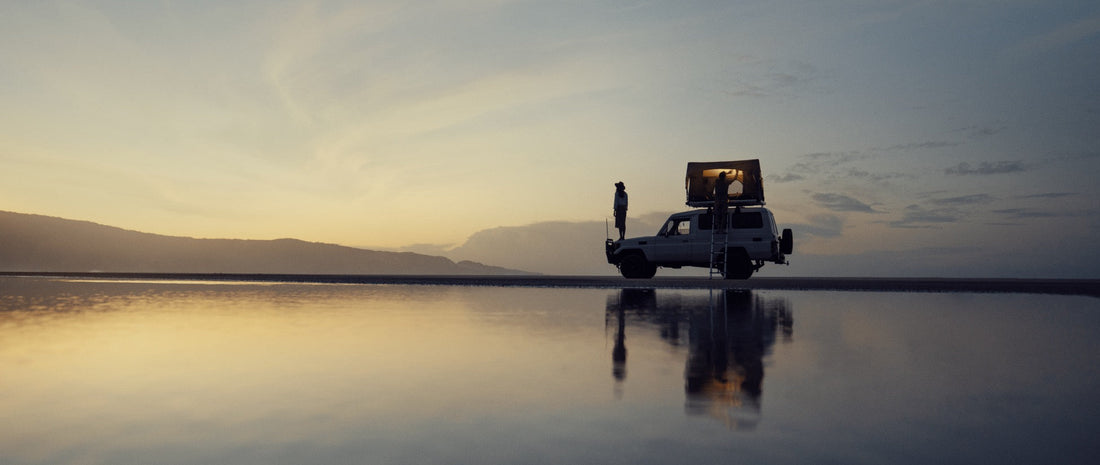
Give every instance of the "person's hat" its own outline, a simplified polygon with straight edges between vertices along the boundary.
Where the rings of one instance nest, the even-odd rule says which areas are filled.
[[[625,187],[624,183],[620,181],[614,184],[617,187]]]

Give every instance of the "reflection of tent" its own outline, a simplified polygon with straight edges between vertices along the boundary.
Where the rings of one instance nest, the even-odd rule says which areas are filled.
[[[764,197],[761,170],[757,159],[748,160],[713,162],[688,162],[685,186],[687,197],[687,205],[695,207],[706,207],[714,204],[714,189],[716,181],[720,173],[725,172],[728,179],[732,181],[729,191],[730,205],[741,205],[764,204]]]

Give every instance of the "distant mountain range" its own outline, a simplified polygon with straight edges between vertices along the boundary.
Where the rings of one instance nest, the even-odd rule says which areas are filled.
[[[467,261],[454,262],[448,258],[409,252],[374,251],[330,244],[309,242],[293,239],[257,240],[221,239],[200,239],[150,234],[87,222],[37,215],[0,211],[0,271],[77,272],[248,273],[299,274],[383,274],[468,275],[529,274],[524,272]]]

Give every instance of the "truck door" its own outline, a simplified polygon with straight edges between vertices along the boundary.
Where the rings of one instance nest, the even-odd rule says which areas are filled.
[[[770,228],[766,228],[760,211],[742,211],[738,209],[731,213],[730,219],[729,240],[731,244],[735,243],[739,247],[743,247],[754,259],[770,255],[772,236],[770,232]]]
[[[653,250],[653,261],[670,264],[680,264],[692,262],[700,241],[700,236],[697,225],[693,224],[692,217],[673,217],[669,219],[659,235],[655,238]]]

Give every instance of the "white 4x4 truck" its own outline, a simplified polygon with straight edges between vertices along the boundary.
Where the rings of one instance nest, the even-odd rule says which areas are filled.
[[[784,229],[780,236],[772,213],[763,206],[763,192],[758,160],[727,162],[689,163],[686,187],[689,206],[706,207],[672,214],[655,236],[630,238],[618,241],[607,239],[605,249],[608,262],[617,266],[624,277],[647,279],[653,277],[658,267],[679,268],[686,266],[703,267],[717,271],[728,279],[747,279],[767,262],[786,264],[786,255],[793,253],[793,235],[791,229]],[[729,182],[726,227],[715,221],[714,185],[722,171]]]

